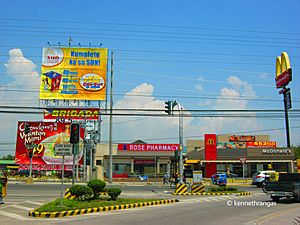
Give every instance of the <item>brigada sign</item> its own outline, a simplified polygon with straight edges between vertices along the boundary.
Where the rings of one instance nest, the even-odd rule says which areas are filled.
[[[292,81],[292,71],[289,58],[287,53],[286,52],[282,52],[281,56],[278,56],[276,59],[276,76],[275,80],[276,84],[276,88],[280,88],[284,87],[289,84],[290,81]]]

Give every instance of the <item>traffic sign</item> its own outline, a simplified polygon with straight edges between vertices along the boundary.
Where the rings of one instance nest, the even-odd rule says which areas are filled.
[[[246,157],[243,157],[239,158],[239,159],[241,163],[241,164],[245,164],[246,162]]]
[[[56,144],[55,146],[55,150],[54,155],[57,156],[72,156],[72,144]]]

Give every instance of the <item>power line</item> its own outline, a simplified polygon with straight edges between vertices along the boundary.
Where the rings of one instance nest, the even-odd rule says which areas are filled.
[[[136,97],[151,98],[155,97],[164,98],[187,99],[204,99],[223,100],[238,101],[245,100],[250,101],[275,102],[281,102],[281,100],[271,99],[254,98],[236,97],[237,98],[231,97],[222,97],[216,96],[218,97],[203,96],[199,96],[177,95],[155,95],[137,94],[119,93],[115,93],[112,95],[117,96],[122,96],[126,95],[126,97]],[[37,93],[37,94],[41,91],[37,90],[31,90],[11,89],[0,89],[0,92],[3,91],[7,92],[8,91],[23,93]],[[293,100],[293,102],[300,102],[300,100]]]
[[[166,42],[171,43],[169,42],[176,43],[187,43],[186,40],[178,40],[158,39],[148,39],[128,38],[124,38],[112,36],[110,37],[101,37],[101,39],[111,40],[126,41],[133,41],[154,42]],[[281,46],[282,45],[270,45],[242,43],[234,43],[214,42],[216,41],[220,41],[215,39],[211,41],[213,42],[202,42],[201,40],[201,44],[210,44],[227,45],[231,45],[244,46],[242,45],[261,47],[273,47],[271,48],[280,47],[286,47],[288,46],[286,44]],[[64,35],[54,35],[34,34],[22,34],[22,37],[41,37],[48,38],[50,37],[54,38],[63,37],[67,37]],[[81,39],[79,38],[94,39],[99,39],[99,37],[89,37],[73,35],[74,36],[71,37]],[[4,33],[0,35],[11,36],[18,36],[21,34],[5,33]],[[300,46],[298,45],[290,45],[287,47],[295,48],[300,48]],[[191,40],[190,39],[188,43],[194,42],[192,43],[199,43],[199,41]],[[244,42],[241,40],[235,40],[238,42]],[[233,41],[231,40],[222,40],[225,41]]]
[[[299,38],[278,37],[270,36],[255,36],[227,35],[223,33],[222,34],[214,33],[207,33],[185,32],[175,32],[157,31],[141,30],[119,29],[111,29],[113,28],[108,29],[102,28],[101,30],[102,32],[113,31],[122,32],[135,33],[142,34],[140,33],[153,34],[165,34],[178,35],[199,36],[211,36],[216,37],[214,36],[225,37],[243,38],[258,39],[268,39],[287,40],[300,40]],[[10,25],[5,25],[5,27],[20,28],[29,28],[31,32],[33,28],[34,29],[39,29],[54,30],[58,30],[60,29],[65,31],[67,30],[71,30],[72,32],[77,31],[78,31],[82,34],[87,34],[98,35],[103,33],[92,32],[94,33],[84,33],[79,31],[83,31],[82,30],[88,31],[92,30],[91,28],[87,28],[81,27],[82,28],[72,27],[65,27],[59,26],[61,27],[46,26],[48,27],[42,26],[35,26],[29,25],[31,26]],[[36,32],[45,32],[44,30],[40,31],[41,30],[33,30]],[[25,31],[29,31],[27,30],[22,30]],[[15,31],[16,29],[12,30]]]
[[[267,132],[283,130],[287,129],[285,128],[272,128],[270,129],[266,129],[247,131],[234,131],[229,133],[217,134],[220,135],[224,135],[241,134],[247,134],[256,133]],[[152,141],[152,140],[156,141],[165,140],[171,140],[173,139],[178,140],[178,136],[176,137],[167,137],[147,138],[143,138],[143,140]],[[203,138],[203,134],[199,135],[194,135],[184,136],[185,139],[190,138]],[[126,142],[124,143],[131,141],[128,139],[118,139],[120,140],[115,140],[114,144],[122,143]],[[12,142],[0,142],[0,146],[3,145],[14,145],[17,143],[14,141]],[[299,129],[300,127],[300,126],[292,126],[294,127],[290,127],[290,129]],[[102,141],[102,143],[107,143],[107,141]],[[1,152],[1,148],[0,150]]]
[[[53,20],[37,19],[19,18],[21,19],[13,18],[6,18],[2,17],[0,20],[14,21],[27,22],[25,21],[32,22],[45,22],[56,23],[63,24],[61,23],[74,24],[88,24],[88,25],[92,24],[105,25],[126,26],[146,27],[165,28],[176,28],[183,29],[204,30],[213,30],[237,32],[261,33],[275,34],[282,35],[300,35],[300,33],[296,32],[286,31],[272,31],[260,30],[238,29],[214,28],[210,27],[206,27],[186,26],[182,26],[155,24],[142,24],[122,23],[102,22],[90,21],[86,22],[81,20]]]
[[[177,54],[194,55],[205,55],[205,56],[209,55],[216,56],[214,55],[223,56],[231,56],[246,57],[259,58],[257,57],[268,58],[273,58],[274,60],[274,55],[270,56],[266,55],[252,54],[231,53],[217,52],[219,53],[203,52],[199,51],[195,52],[191,51],[172,51],[160,50],[132,49],[126,49],[112,48],[111,50],[115,52],[125,52],[146,53],[151,53],[170,54],[174,54],[179,55]],[[39,46],[19,45],[18,44],[19,48],[36,48],[41,49],[41,47]],[[82,45],[78,46],[74,45],[71,45],[71,47],[88,47],[95,48],[100,46],[96,45],[98,46]],[[0,47],[13,48],[15,48],[15,46],[5,45],[1,45],[0,43]],[[37,56],[38,55],[30,55],[26,57],[41,58],[41,55]],[[294,56],[291,55],[291,58],[300,58],[300,57]],[[8,56],[10,55],[4,54],[0,54],[0,56]],[[25,56],[21,56],[19,57],[23,57]],[[107,58],[110,59],[110,57]],[[43,46],[46,47],[48,46]],[[17,57],[19,56],[14,56]],[[254,72],[257,73],[259,72]]]
[[[295,45],[299,44],[298,43],[294,43],[278,41],[262,40],[262,37],[257,37],[261,40],[243,40],[240,38],[246,38],[242,36],[236,36],[240,39],[231,39],[219,38],[215,38],[215,36],[220,36],[218,35],[205,35],[208,36],[213,36],[213,39],[212,37],[208,38],[202,37],[193,37],[192,35],[186,36],[179,36],[175,33],[174,32],[172,36],[154,35],[144,35],[140,32],[137,34],[108,33],[100,32],[87,33],[81,32],[76,32],[76,34],[83,35],[99,36],[103,37],[103,35],[108,36],[108,37],[117,35],[120,36],[131,37],[150,38],[169,39],[174,40],[179,39],[184,39],[196,41],[204,40],[207,41],[207,40],[212,41],[231,41],[243,43],[265,43],[263,42],[274,44]],[[37,33],[45,33],[45,31],[28,30],[8,29],[0,29],[0,31],[4,31],[6,35],[7,32],[18,32]],[[53,34],[64,34],[69,35],[69,33],[65,31],[46,31],[48,33],[44,35]],[[33,36],[37,36],[35,35],[41,36],[38,34],[31,34]],[[157,40],[155,39],[147,39],[150,40]],[[250,37],[245,37],[248,38]]]

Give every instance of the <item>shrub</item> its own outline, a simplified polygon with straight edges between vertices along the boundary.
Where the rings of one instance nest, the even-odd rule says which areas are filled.
[[[92,196],[93,192],[91,188],[87,186],[83,185],[73,185],[70,189],[71,194],[75,196],[77,196],[75,197],[81,200],[85,200],[83,199],[90,198]]]
[[[237,188],[233,187],[213,187],[208,190],[211,192],[223,192],[228,191],[233,192],[237,191]]]
[[[98,179],[96,179],[89,181],[87,184],[87,186],[91,188],[93,192],[94,196],[94,198],[98,198],[100,192],[104,192],[105,190],[106,183],[102,180]]]
[[[115,201],[120,194],[121,194],[122,190],[119,188],[108,188],[107,191],[108,195],[110,196],[111,200]]]

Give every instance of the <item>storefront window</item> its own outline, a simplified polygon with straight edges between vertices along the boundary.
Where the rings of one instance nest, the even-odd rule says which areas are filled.
[[[117,163],[119,164],[114,163],[116,164],[113,164],[113,176],[123,175],[121,174],[125,175],[123,176],[130,174],[130,164],[123,164]]]

